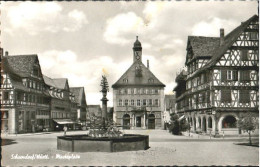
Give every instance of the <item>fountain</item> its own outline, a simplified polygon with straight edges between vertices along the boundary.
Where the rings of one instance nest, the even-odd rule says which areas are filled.
[[[60,150],[72,152],[111,152],[130,151],[145,150],[149,148],[149,135],[127,134],[123,134],[117,127],[115,123],[108,121],[107,116],[107,104],[108,98],[107,100],[108,85],[107,78],[103,74],[101,82],[101,91],[103,96],[101,100],[102,102],[102,125],[100,126],[94,125],[92,129],[89,130],[89,134],[78,135],[74,135],[58,136],[57,139],[57,149]]]

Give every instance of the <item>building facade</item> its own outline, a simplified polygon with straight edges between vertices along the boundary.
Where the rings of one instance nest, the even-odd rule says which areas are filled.
[[[69,129],[75,129],[75,127],[77,123],[77,103],[75,99],[75,95],[74,94],[70,92],[70,90],[67,78],[55,78],[53,79],[48,77],[44,75],[43,77],[45,82],[47,86],[46,86],[48,91],[51,96],[51,100],[50,105],[51,111],[50,115],[51,119],[51,129],[54,130],[62,130],[64,126],[68,126]]]
[[[176,91],[177,109],[178,114],[184,114],[191,125],[191,130],[194,131],[217,134],[221,133],[228,134],[242,134],[241,130],[237,128],[237,121],[241,118],[244,113],[249,112],[253,113],[258,120],[259,114],[259,58],[259,17],[254,15],[235,29],[225,36],[224,29],[220,29],[220,37],[210,37],[188,36],[186,63],[187,71],[182,71],[176,78],[177,85],[173,91]]]
[[[45,85],[42,75],[40,66],[39,61],[37,55],[24,55],[10,56],[7,51],[3,58],[3,49],[1,49],[1,116],[1,130],[7,133],[11,133],[11,134],[32,132],[43,131],[48,131],[50,127],[50,96],[47,91]]]
[[[128,129],[132,128],[136,129],[141,128],[147,129],[163,128],[162,126],[163,122],[162,117],[162,113],[164,110],[164,89],[165,85],[158,80],[153,73],[149,70],[149,60],[146,67],[142,62],[142,48],[141,44],[137,38],[134,44],[133,51],[133,63],[130,67],[119,79],[116,83],[112,85],[113,91],[113,107],[114,105],[113,119],[118,125],[122,125],[124,129]]]
[[[168,124],[169,124],[170,120],[170,115],[173,113],[175,113],[175,105],[176,101],[175,94],[171,95],[165,95],[164,104],[163,120],[164,125],[164,129],[166,129]]]
[[[79,123],[84,126],[86,125],[87,111],[87,107],[86,98],[85,94],[84,87],[70,87],[70,91],[75,95],[76,106],[77,114],[77,118],[76,118]]]

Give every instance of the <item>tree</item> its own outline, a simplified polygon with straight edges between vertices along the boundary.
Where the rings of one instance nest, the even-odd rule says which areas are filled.
[[[241,116],[241,117],[238,122],[238,127],[245,132],[247,132],[249,135],[249,144],[252,145],[251,134],[257,127],[258,125],[258,118],[251,113],[249,112],[248,112]]]
[[[171,121],[170,119],[169,130],[170,132],[175,135],[181,135],[181,132],[183,132],[189,129],[189,125],[184,117],[182,117],[182,118],[177,115],[178,114],[172,113],[170,116]]]

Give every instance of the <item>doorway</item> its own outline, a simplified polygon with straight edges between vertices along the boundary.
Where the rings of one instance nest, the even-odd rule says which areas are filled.
[[[141,127],[141,116],[137,116],[136,119],[136,127]]]
[[[123,117],[123,129],[130,129],[130,116],[127,114],[126,113]]]
[[[155,129],[155,115],[153,114],[149,114],[148,117],[148,129]]]

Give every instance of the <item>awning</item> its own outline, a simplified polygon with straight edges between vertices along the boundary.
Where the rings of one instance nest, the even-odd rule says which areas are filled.
[[[73,121],[70,119],[53,119],[56,123],[61,124],[73,124],[78,122]]]

